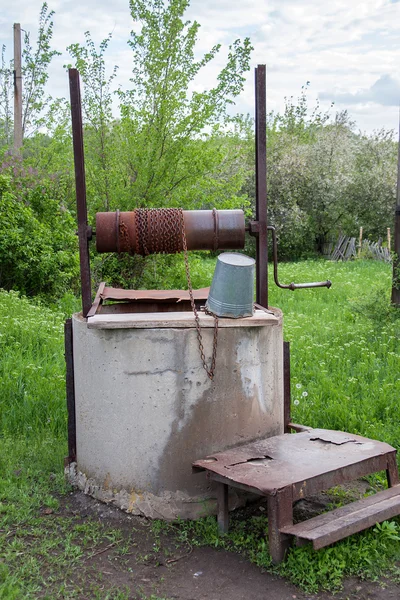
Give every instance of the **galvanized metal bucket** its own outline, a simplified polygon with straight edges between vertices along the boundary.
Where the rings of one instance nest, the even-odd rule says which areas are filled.
[[[254,309],[253,301],[254,291],[255,267],[255,259],[239,253],[223,253],[218,256],[217,262],[208,298],[206,304],[206,309],[219,317],[238,318],[252,316]]]

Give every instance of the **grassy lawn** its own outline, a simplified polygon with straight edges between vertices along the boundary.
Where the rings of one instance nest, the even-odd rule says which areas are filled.
[[[120,527],[112,527],[67,510],[70,491],[63,478],[63,458],[67,455],[63,344],[63,321],[74,302],[70,298],[53,310],[33,304],[13,293],[0,293],[0,599],[41,598],[92,598],[113,599],[157,597],[137,589],[133,596],[103,579],[97,562],[108,548],[124,575],[129,576],[128,555],[140,564],[142,531],[132,535]],[[280,265],[280,279],[286,283],[332,279],[332,289],[284,291],[270,285],[270,304],[284,310],[285,339],[291,341],[293,421],[308,425],[344,430],[379,439],[400,448],[400,319],[397,311],[389,308],[391,268],[383,263],[364,261],[341,264],[319,261]],[[393,567],[399,554],[400,529],[394,520],[318,552],[306,547],[291,551],[287,560],[277,571],[305,589],[315,592],[318,588],[337,589],[346,574],[374,577]],[[213,518],[171,526],[156,522],[147,528],[146,539],[153,551],[164,552],[173,539],[178,547],[187,544],[220,546],[240,553],[263,568],[272,569],[265,540],[265,516],[242,517],[235,520],[228,538],[218,538]],[[212,261],[202,261],[203,286],[212,276]],[[376,477],[369,482],[374,488],[383,485],[383,478]]]

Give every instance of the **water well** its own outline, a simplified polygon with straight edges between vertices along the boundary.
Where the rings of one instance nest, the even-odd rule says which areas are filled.
[[[242,211],[182,211],[164,210],[98,213],[96,224],[96,246],[98,252],[126,252],[142,254],[188,250],[243,250],[246,230],[255,237],[257,254],[256,267],[256,300],[253,315],[241,318],[219,318],[218,323],[218,341],[215,373],[206,373],[199,349],[198,324],[206,363],[210,364],[215,338],[215,318],[201,309],[206,303],[209,289],[193,290],[193,301],[188,291],[143,291],[114,289],[101,284],[92,302],[88,244],[94,233],[88,225],[85,196],[82,132],[78,72],[70,69],[70,82],[76,178],[83,310],[66,323],[67,386],[69,445],[67,471],[70,481],[88,494],[132,513],[157,518],[195,517],[216,512],[216,494],[205,475],[192,475],[192,463],[204,456],[261,438],[276,436],[287,430],[288,366],[285,362],[281,311],[268,307],[267,272],[267,228],[265,185],[265,66],[256,69],[256,162],[257,204],[256,219],[246,224]]]

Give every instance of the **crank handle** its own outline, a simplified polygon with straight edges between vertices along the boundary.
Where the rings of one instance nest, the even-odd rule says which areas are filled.
[[[289,284],[281,284],[278,279],[278,263],[277,248],[276,231],[274,226],[268,226],[267,229],[272,232],[273,252],[274,274],[274,280],[276,285],[280,288],[285,289],[289,289],[293,291],[296,289],[314,288],[323,287],[330,288],[333,283],[329,280],[323,282],[319,282],[303,283],[297,284],[293,282]]]

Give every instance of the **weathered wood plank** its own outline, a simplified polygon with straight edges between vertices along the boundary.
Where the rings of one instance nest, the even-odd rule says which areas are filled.
[[[99,329],[146,328],[195,328],[195,321],[193,313],[189,311],[181,311],[183,312],[160,313],[103,314],[95,315],[88,319],[88,328]],[[235,319],[221,318],[218,321],[219,328],[231,327],[255,327],[277,325],[280,321],[280,317],[260,310],[256,310],[253,317]],[[214,328],[214,318],[204,313],[199,313],[200,323],[202,328]]]
[[[380,522],[400,514],[400,484],[393,487],[335,510],[323,514],[298,524],[287,526],[281,529],[281,533],[293,535],[300,539],[312,541],[315,549],[319,549]]]

